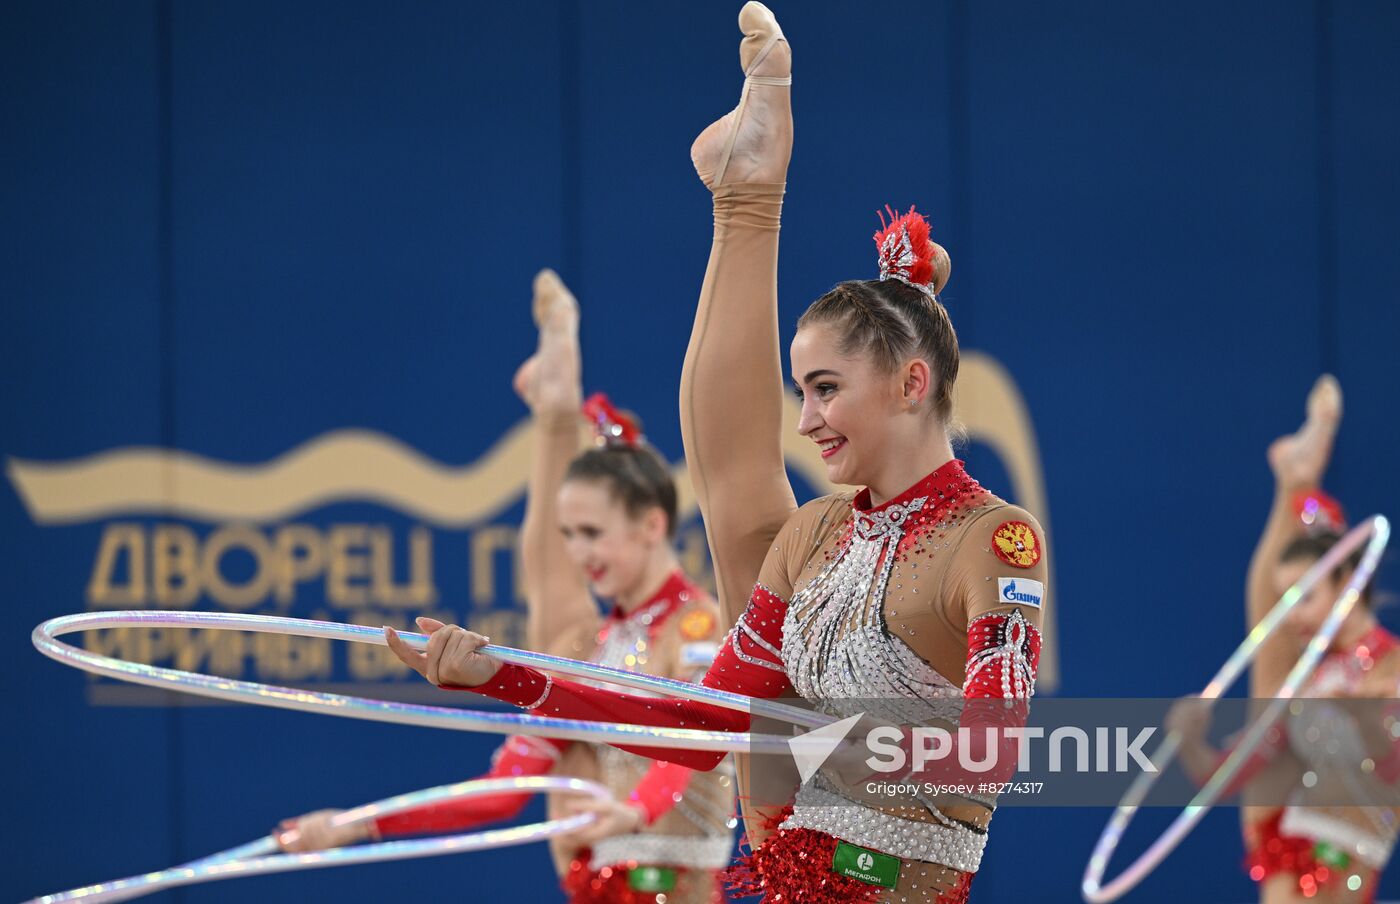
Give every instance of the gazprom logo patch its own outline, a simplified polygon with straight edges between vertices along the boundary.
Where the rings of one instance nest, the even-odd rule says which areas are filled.
[[[717,655],[718,644],[714,642],[690,642],[682,645],[681,650],[682,665],[686,667],[707,668],[712,665]]]
[[[998,578],[998,598],[1000,602],[1020,604],[1040,608],[1045,590],[1041,582],[1025,578],[1004,578]]]

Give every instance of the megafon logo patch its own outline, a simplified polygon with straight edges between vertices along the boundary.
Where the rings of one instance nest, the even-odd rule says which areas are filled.
[[[1042,583],[1038,581],[1024,578],[1003,578],[998,578],[998,601],[1008,603],[1012,603],[1039,608],[1044,597],[1044,588]]]

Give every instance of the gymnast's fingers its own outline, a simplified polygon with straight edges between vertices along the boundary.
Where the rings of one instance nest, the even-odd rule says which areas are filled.
[[[287,852],[303,852],[324,849],[327,845],[325,826],[330,816],[336,814],[336,810],[323,810],[307,814],[299,818],[283,821],[280,831],[275,836],[280,848]]]
[[[440,675],[445,684],[460,687],[476,687],[490,680],[500,664],[490,657],[481,653],[480,649],[488,643],[490,638],[457,627],[441,660]]]
[[[445,678],[455,685],[464,686],[473,686],[480,683],[475,673],[479,672],[476,652],[487,640],[480,635],[458,628],[453,634],[443,658]]]
[[[444,684],[443,675],[443,657],[456,634],[463,629],[454,625],[448,625],[434,631],[430,634],[426,654],[427,678],[432,683],[440,686]]]
[[[414,649],[401,639],[394,629],[388,626],[384,626],[386,644],[399,660],[426,678],[427,674],[427,658],[425,654]]]
[[[600,801],[590,796],[584,795],[571,795],[560,801],[560,808],[565,816],[575,816],[587,812],[600,812],[609,802]]]
[[[439,677],[444,684],[461,687],[467,683],[462,678],[471,656],[471,648],[464,643],[465,630],[457,628],[451,632],[438,665]]]

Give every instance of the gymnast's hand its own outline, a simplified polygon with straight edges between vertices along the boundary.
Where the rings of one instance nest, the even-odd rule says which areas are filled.
[[[1165,727],[1171,732],[1176,732],[1180,737],[1183,745],[1198,745],[1204,743],[1212,721],[1212,700],[1203,699],[1197,695],[1189,695],[1180,699],[1173,704],[1165,720]]]
[[[566,815],[573,816],[585,813],[593,813],[598,818],[593,822],[560,837],[583,847],[589,847],[609,837],[636,833],[644,827],[644,815],[640,809],[617,799],[597,800],[592,798],[578,799],[568,798],[563,804]]]
[[[489,642],[489,638],[466,630],[460,626],[448,625],[431,618],[419,617],[415,622],[423,632],[430,635],[426,653],[413,649],[389,626],[384,627],[387,645],[402,662],[436,685],[443,687],[476,687],[489,681],[500,668],[501,662],[476,651]]]
[[[326,809],[283,821],[273,835],[279,846],[284,852],[308,852],[340,847],[368,840],[375,836],[370,823],[361,823],[336,826],[331,823],[331,819],[343,811]]]

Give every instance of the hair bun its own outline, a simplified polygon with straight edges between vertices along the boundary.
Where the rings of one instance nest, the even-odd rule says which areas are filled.
[[[930,239],[930,227],[926,219],[911,206],[908,212],[902,215],[887,205],[884,212],[878,212],[882,228],[873,235],[877,248],[881,280],[894,279],[914,287],[932,298],[946,285],[951,269],[951,262],[946,250]],[[888,224],[885,219],[886,211],[891,219]]]

